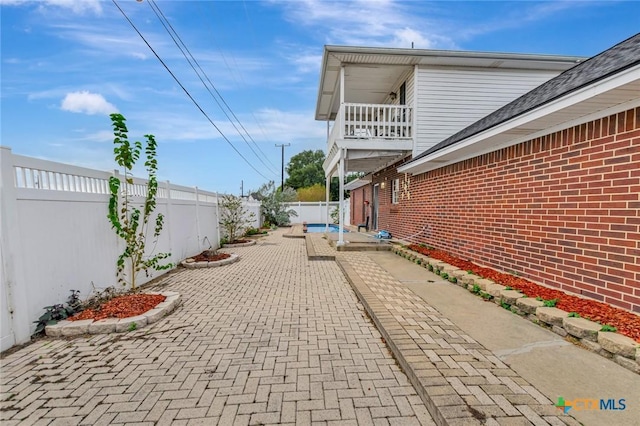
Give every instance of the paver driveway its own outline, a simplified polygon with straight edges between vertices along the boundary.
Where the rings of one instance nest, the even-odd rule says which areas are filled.
[[[403,373],[399,370],[376,329],[366,317],[355,296],[335,262],[306,260],[304,240],[283,238],[280,231],[251,247],[232,249],[243,257],[240,262],[220,268],[178,271],[164,279],[157,287],[182,293],[183,304],[176,312],[152,326],[134,332],[63,340],[41,340],[2,359],[1,424],[199,424],[212,425],[297,423],[302,424],[433,424],[428,412]]]

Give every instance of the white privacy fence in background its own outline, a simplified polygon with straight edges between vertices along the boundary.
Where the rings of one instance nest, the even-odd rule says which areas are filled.
[[[36,320],[44,311],[42,307],[65,302],[71,290],[80,290],[82,298],[86,296],[95,288],[104,288],[116,285],[116,259],[125,247],[112,229],[107,217],[109,197],[108,180],[112,173],[89,169],[12,154],[10,148],[0,147],[0,276],[2,284],[0,291],[0,350],[28,341]],[[217,194],[190,187],[176,185],[169,182],[159,182],[156,213],[165,215],[164,227],[160,237],[155,245],[152,239],[147,239],[147,248],[155,253],[171,252],[169,262],[176,263],[209,247],[217,248],[219,240]],[[146,180],[135,178],[133,185],[134,201],[141,205],[146,195]],[[259,202],[250,201],[245,203],[248,210],[255,213],[254,227],[259,226]],[[163,272],[154,272],[154,277],[139,276],[139,283],[144,283]]]
[[[305,222],[310,223],[326,223],[327,217],[327,202],[292,202],[288,203],[284,203],[288,210],[294,210],[299,216],[291,216],[291,223],[301,223]],[[349,226],[350,214],[350,203],[348,198],[344,203],[344,224]],[[340,202],[334,201],[336,202],[329,202],[329,223],[333,223],[333,219],[331,217],[331,212],[338,208]]]

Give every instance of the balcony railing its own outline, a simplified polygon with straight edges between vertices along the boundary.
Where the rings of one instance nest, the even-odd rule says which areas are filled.
[[[413,123],[412,108],[404,105],[376,104],[346,103],[339,110],[329,137],[328,145],[329,149],[336,139],[411,139],[413,135]]]

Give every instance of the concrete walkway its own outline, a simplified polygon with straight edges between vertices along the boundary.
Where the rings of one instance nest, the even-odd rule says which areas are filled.
[[[284,231],[278,231],[251,247],[230,249],[243,258],[238,262],[221,268],[181,270],[166,277],[154,289],[181,292],[183,303],[173,314],[145,329],[128,333],[93,336],[64,340],[43,339],[3,358],[1,367],[0,422],[4,425],[77,425],[197,425],[297,424],[366,425],[434,425],[423,402],[396,363],[335,261],[307,261],[304,239],[282,238]]]
[[[335,252],[335,257],[405,371],[421,396],[438,424],[577,424],[573,417],[583,424],[637,425],[640,417],[640,380],[637,375],[598,355],[572,345],[555,334],[481,299],[414,264],[389,252]],[[626,409],[609,411],[572,409],[567,417],[553,405],[561,397],[570,401],[576,399],[626,399]],[[316,251],[327,252],[326,241],[315,237],[312,242]]]
[[[409,289],[467,333],[472,338],[481,344],[554,403],[561,395],[566,401],[578,398],[599,399],[626,399],[627,409],[610,411],[590,410],[573,410],[572,415],[584,425],[638,425],[640,417],[640,376],[611,361],[568,342],[563,338],[507,311],[492,303],[488,303],[440,277],[404,259],[390,253],[371,253],[369,257],[394,278]]]

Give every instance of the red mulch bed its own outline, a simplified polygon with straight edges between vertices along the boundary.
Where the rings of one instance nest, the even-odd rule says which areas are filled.
[[[567,312],[576,312],[582,317],[603,324],[607,324],[616,328],[617,332],[640,342],[640,316],[595,300],[587,299],[567,294],[560,290],[553,289],[539,285],[520,277],[476,265],[469,261],[463,260],[439,250],[412,244],[407,247],[414,251],[445,262],[462,270],[470,271],[474,274],[520,291],[529,297],[535,298],[539,297],[545,300],[557,300],[556,307]]]
[[[161,302],[165,301],[166,297],[162,295],[140,294],[131,294],[117,297],[103,304],[99,308],[93,309],[87,309],[69,318],[71,321],[88,319],[99,320],[107,318],[126,318],[140,315],[152,309]]]
[[[200,254],[192,258],[197,262],[210,262],[222,260],[231,257],[231,255],[230,254],[222,253],[214,253],[211,251],[205,251]]]

